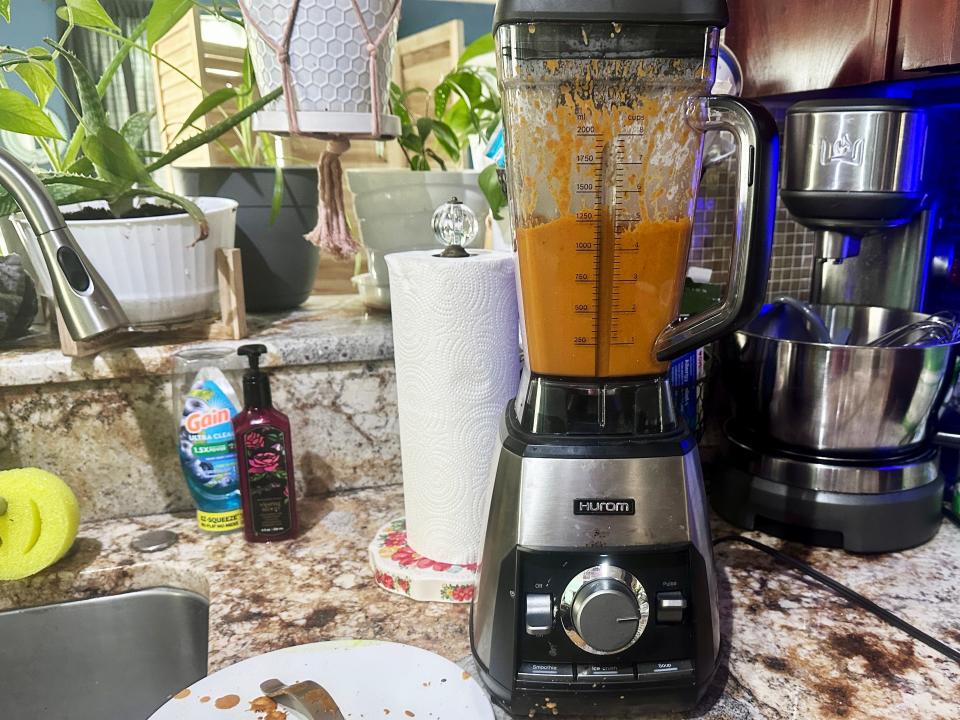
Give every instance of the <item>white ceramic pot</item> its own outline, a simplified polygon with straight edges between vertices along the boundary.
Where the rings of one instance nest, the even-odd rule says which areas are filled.
[[[438,171],[416,172],[408,170],[355,169],[347,171],[348,185],[354,196],[361,240],[366,250],[372,283],[384,288],[389,287],[389,277],[384,257],[394,252],[440,248],[433,235],[431,220],[436,208],[455,196],[471,208],[480,222],[481,232],[490,208],[478,185],[479,171]],[[473,242],[473,247],[482,247],[483,239],[482,235]]]
[[[303,132],[339,135],[367,135],[371,134],[372,82],[366,36],[351,0],[301,0],[289,46],[291,78],[293,82],[298,121]],[[275,49],[264,39],[264,35],[274,43],[281,43],[293,0],[240,0],[248,21],[246,25],[258,85],[263,93],[283,85],[282,70]],[[397,31],[397,20],[391,16],[396,0],[357,0],[364,23],[375,38],[388,23],[392,25],[377,51],[377,88],[381,111],[381,135],[394,137],[400,133],[400,120],[388,114],[390,81],[393,76],[393,62]],[[255,130],[289,132],[286,100],[281,98],[255,116]]]
[[[210,226],[210,236],[197,243],[198,226],[187,214],[135,219],[68,221],[68,226],[82,250],[113,292],[133,325],[146,326],[182,321],[211,314],[215,306],[218,290],[216,270],[216,251],[234,247],[238,202],[221,198],[197,198],[196,202],[206,215]],[[52,285],[37,244],[25,219],[20,215],[13,218],[28,253],[41,292],[48,297],[53,297]],[[66,214],[81,206],[67,206],[60,209]],[[89,203],[88,206],[104,206],[104,203]]]

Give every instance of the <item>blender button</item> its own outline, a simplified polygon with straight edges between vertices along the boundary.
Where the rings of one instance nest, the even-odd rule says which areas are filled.
[[[552,632],[554,621],[554,613],[552,597],[550,594],[535,594],[531,593],[526,595],[525,630],[528,635],[541,637],[548,635]]]
[[[657,594],[657,602],[656,619],[658,623],[665,624],[678,624],[682,622],[685,608],[687,607],[687,602],[682,592],[678,591],[672,592],[661,592]]]
[[[687,660],[674,661],[649,663],[642,663],[637,665],[637,679],[642,682],[652,682],[686,680],[693,680],[694,674],[693,661]]]
[[[636,678],[633,665],[577,665],[577,677],[578,681],[586,683],[617,682],[634,681]]]
[[[522,662],[520,665],[517,678],[521,680],[541,682],[561,682],[572,681],[574,678],[573,664],[554,663]]]

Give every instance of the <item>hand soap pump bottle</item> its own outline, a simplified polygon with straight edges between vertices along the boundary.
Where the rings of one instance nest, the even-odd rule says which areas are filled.
[[[266,542],[292,539],[298,534],[298,524],[290,425],[288,417],[273,407],[269,379],[260,369],[260,356],[268,352],[264,345],[243,345],[238,350],[238,354],[247,357],[250,366],[243,376],[244,409],[232,418],[236,442],[245,539],[250,542]]]

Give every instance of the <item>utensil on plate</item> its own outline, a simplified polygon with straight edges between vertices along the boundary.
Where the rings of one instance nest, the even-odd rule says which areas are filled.
[[[337,704],[325,688],[313,681],[304,681],[287,685],[276,678],[261,682],[260,687],[265,696],[270,698],[313,720],[345,720],[343,715]]]

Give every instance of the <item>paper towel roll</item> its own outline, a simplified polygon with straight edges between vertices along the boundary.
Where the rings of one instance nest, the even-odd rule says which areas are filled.
[[[459,259],[435,257],[439,251],[399,252],[386,257],[390,278],[407,535],[409,547],[435,561],[459,564],[478,562],[489,469],[496,449],[498,425],[508,402],[517,392],[520,373],[518,315],[514,257],[511,253],[475,251],[472,257]]]

